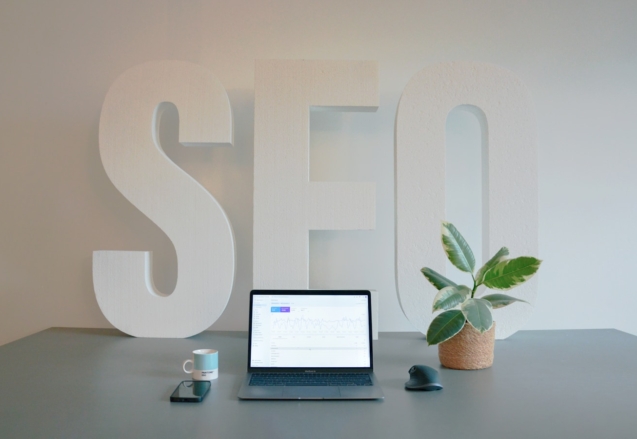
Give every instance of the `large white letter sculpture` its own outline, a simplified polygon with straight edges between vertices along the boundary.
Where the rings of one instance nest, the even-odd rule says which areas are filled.
[[[115,327],[131,335],[141,337],[188,337],[203,331],[216,321],[227,305],[232,289],[235,268],[234,241],[230,224],[221,206],[204,188],[169,159],[159,145],[157,124],[167,103],[173,103],[179,111],[179,142],[186,146],[210,146],[214,143],[233,144],[232,112],[225,89],[210,71],[194,64],[174,61],[144,63],[123,73],[110,88],[102,108],[99,131],[100,154],[106,173],[119,191],[163,230],[173,242],[178,260],[178,281],[173,293],[164,297],[153,285],[150,252],[115,251],[95,251],[93,259],[93,273],[95,292],[101,311]]]
[[[458,105],[475,105],[485,113],[488,127],[488,171],[488,180],[483,208],[485,235],[483,253],[490,255],[503,246],[507,246],[513,255],[538,255],[538,184],[535,116],[529,92],[520,79],[508,70],[489,64],[488,63],[445,63],[424,69],[411,78],[401,97],[396,122],[396,273],[400,304],[406,317],[424,334],[432,318],[431,305],[436,292],[419,271],[426,265],[444,274],[445,258],[440,239],[441,222],[445,217],[445,124],[448,113]],[[517,304],[495,312],[497,338],[508,337],[524,325],[532,312],[531,305]],[[537,290],[537,276],[515,290],[514,296],[533,303]]]
[[[342,111],[375,111],[379,102],[377,62],[341,61],[293,61],[265,60],[256,62],[255,84],[254,201],[254,230],[253,283],[255,288],[307,289],[309,285],[309,230],[375,229],[375,185],[370,183],[309,182],[309,137],[310,107],[321,107]]]

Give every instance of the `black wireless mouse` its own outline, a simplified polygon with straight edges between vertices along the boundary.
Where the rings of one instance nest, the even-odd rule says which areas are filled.
[[[409,369],[410,379],[405,384],[405,388],[408,390],[419,390],[428,391],[439,390],[443,388],[443,387],[440,383],[437,370],[425,365],[414,365]]]

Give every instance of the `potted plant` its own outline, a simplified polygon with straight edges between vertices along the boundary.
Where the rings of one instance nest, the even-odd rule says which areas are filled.
[[[480,369],[492,366],[495,335],[495,324],[492,317],[492,310],[504,307],[516,302],[529,303],[501,293],[490,294],[476,297],[477,288],[482,285],[495,290],[508,290],[525,282],[535,274],[540,267],[541,261],[533,257],[524,256],[508,260],[509,251],[506,247],[502,248],[475,273],[475,257],[470,247],[458,230],[451,223],[442,222],[442,240],[443,248],[450,262],[461,271],[470,273],[473,281],[473,287],[458,285],[430,268],[425,267],[421,271],[426,278],[438,291],[433,303],[432,312],[444,311],[433,319],[426,334],[428,345],[439,345],[439,357],[443,366],[455,369]]]

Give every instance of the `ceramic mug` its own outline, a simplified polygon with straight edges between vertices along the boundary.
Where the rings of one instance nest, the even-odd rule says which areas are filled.
[[[192,374],[192,380],[203,381],[210,381],[218,378],[218,351],[213,349],[199,349],[193,351],[193,359],[186,360],[183,364],[183,369],[185,373]],[[186,367],[188,363],[193,363],[193,368],[189,370]]]

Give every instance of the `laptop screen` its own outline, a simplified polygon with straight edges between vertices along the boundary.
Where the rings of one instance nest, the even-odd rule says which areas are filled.
[[[371,368],[371,358],[369,310],[369,293],[362,292],[343,294],[321,292],[316,294],[291,294],[261,291],[257,295],[253,292],[251,299],[250,367],[283,368],[309,367],[314,368]]]

